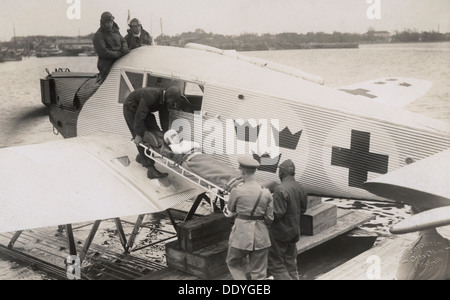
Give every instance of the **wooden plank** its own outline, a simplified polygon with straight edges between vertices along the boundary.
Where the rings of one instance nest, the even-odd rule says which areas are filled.
[[[380,267],[380,279],[385,279],[390,280],[394,278],[395,274],[393,271],[396,269],[396,264],[398,260],[394,258],[401,253],[404,248],[409,242],[405,242],[405,240],[397,238],[393,239],[385,238],[382,243],[363,253],[342,265],[327,273],[317,278],[319,280],[365,280],[372,279],[370,273],[371,272],[370,268],[374,263],[373,259],[379,259]]]
[[[317,278],[319,280],[365,280],[372,279],[391,280],[395,278],[395,274],[399,259],[405,248],[417,238],[417,234],[409,234],[411,235],[386,237],[380,243],[369,250],[361,254],[335,269]],[[380,263],[380,278],[372,278],[371,267],[378,262]],[[373,259],[380,259],[376,263]]]
[[[338,216],[337,220],[336,225],[323,231],[316,235],[312,236],[308,236],[302,235],[297,243],[297,250],[299,254],[315,247],[319,245],[351,230],[375,218],[375,215],[359,211],[339,212],[341,209],[338,208]]]
[[[138,280],[199,280],[199,277],[187,273],[171,267],[167,267],[165,268],[148,274],[135,279]]]
[[[134,255],[130,255],[123,252],[117,237],[112,237],[118,233],[111,229],[108,234],[109,236],[101,234],[97,236],[99,244],[95,244],[95,239],[92,240],[91,250],[85,255],[85,261],[82,265],[81,273],[83,278],[90,279],[114,279],[125,280],[134,279],[151,272],[157,271],[166,267],[163,261],[153,261],[153,256],[149,257],[144,253],[139,253]],[[23,264],[29,265],[48,273],[50,277],[59,279],[65,276],[65,266],[64,262],[68,255],[67,239],[66,234],[57,233],[56,227],[51,227],[24,231],[15,244],[16,251],[12,250],[15,254],[15,258]],[[76,246],[79,247],[86,238],[89,239],[90,228],[84,228],[77,230],[73,226],[73,230]],[[0,236],[0,242],[3,244],[7,243],[13,235],[13,233],[2,233]],[[114,228],[113,220],[105,220],[103,228]],[[53,267],[51,270],[45,265],[41,268],[40,260]],[[103,240],[111,242],[107,244],[102,243]],[[63,276],[57,274],[61,272]]]
[[[22,252],[0,245],[0,254],[4,255],[13,260],[17,260],[30,265],[35,269],[37,269],[52,275],[55,279],[62,280],[66,280],[67,278],[66,269],[47,262],[43,260],[37,258],[33,256],[28,255]],[[81,278],[83,279],[87,279],[82,273]]]
[[[399,235],[394,235],[383,239],[380,243],[369,250],[355,257],[344,264],[317,278],[319,280],[365,280],[372,279],[391,280],[395,278],[397,267],[404,250],[418,238],[417,233],[409,233],[411,234]],[[379,258],[380,266],[380,278],[372,278],[370,272],[368,272],[372,262],[368,259],[376,257]],[[450,238],[450,226],[436,228],[440,234],[446,238]]]
[[[324,243],[308,251],[302,253],[297,257],[299,277],[303,280],[313,280],[341,265],[351,259],[373,247],[375,241],[378,236],[377,234],[359,228],[355,228],[349,232]]]

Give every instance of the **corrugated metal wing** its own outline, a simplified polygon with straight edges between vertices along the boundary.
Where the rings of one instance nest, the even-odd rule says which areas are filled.
[[[119,217],[131,216],[162,211],[197,195],[203,191],[186,182],[177,175],[171,174],[163,180],[149,180],[146,175],[147,170],[134,161],[138,150],[133,142],[117,135],[97,134],[92,136],[75,138],[49,143],[0,149],[0,183],[1,187],[0,202],[0,232],[6,232]]]

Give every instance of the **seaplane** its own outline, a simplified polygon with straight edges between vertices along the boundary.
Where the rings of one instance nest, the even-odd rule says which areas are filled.
[[[123,101],[133,90],[144,87],[168,88],[175,85],[182,91],[184,103],[179,109],[171,111],[171,127],[186,139],[199,142],[203,150],[223,165],[236,169],[239,155],[251,155],[261,163],[257,175],[260,182],[277,182],[277,165],[289,158],[296,164],[296,179],[303,184],[309,195],[334,198],[400,202],[409,205],[419,204],[428,210],[405,223],[396,224],[392,230],[398,234],[450,224],[450,186],[448,182],[450,166],[450,124],[403,109],[406,105],[426,93],[431,86],[430,81],[392,76],[336,88],[326,87],[322,78],[285,65],[244,55],[233,50],[223,50],[199,44],[189,44],[184,47],[175,47],[154,45],[137,48],[115,62],[107,77],[100,83],[96,74],[70,71],[62,68],[41,79],[42,103],[48,107],[49,117],[55,131],[65,138],[59,141],[0,149],[1,218],[0,232],[20,232],[29,229],[149,214],[166,210],[183,201],[208,194],[226,198],[224,189],[195,174],[191,176],[174,170],[179,165],[158,154],[148,145],[140,144],[169,176],[162,179],[147,179],[146,171],[135,159],[137,152],[123,116]]]

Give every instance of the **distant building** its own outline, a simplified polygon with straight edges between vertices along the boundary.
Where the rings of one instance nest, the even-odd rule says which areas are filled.
[[[373,42],[391,42],[391,33],[387,31],[381,31],[369,30],[366,34],[368,41]]]
[[[93,48],[93,44],[92,39],[85,39],[76,38],[72,39],[58,39],[54,42],[59,48],[60,49],[64,51],[65,55],[72,56],[76,56],[92,48]]]
[[[388,31],[374,31],[374,36],[379,39],[386,39],[386,40],[390,39],[391,35]]]

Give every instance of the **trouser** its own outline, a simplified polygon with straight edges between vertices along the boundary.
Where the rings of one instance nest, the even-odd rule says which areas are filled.
[[[105,80],[109,73],[115,61],[116,60],[110,59],[98,59],[97,63],[97,67],[99,71],[98,79],[97,80],[98,83],[102,83]]]
[[[268,252],[268,248],[257,250],[251,251],[238,249],[230,246],[228,250],[226,261],[229,270],[234,280],[247,280],[247,272],[249,272],[252,280],[265,280],[267,277],[267,268]]]
[[[271,237],[271,248],[269,249],[268,266],[268,270],[269,274],[273,276],[275,280],[297,280],[299,279],[297,267],[297,250],[295,242],[288,242],[276,240]]]
[[[126,106],[124,104],[123,109],[123,111],[124,117],[131,134],[132,134],[133,140],[136,136],[136,134],[134,128],[135,112],[128,110]],[[146,127],[149,131],[155,129],[160,130],[155,117],[152,113],[149,113],[144,121],[144,123]],[[155,163],[154,160],[151,159],[145,155],[145,149],[137,144],[137,149],[141,158],[142,162],[142,164],[146,166],[153,167]]]

